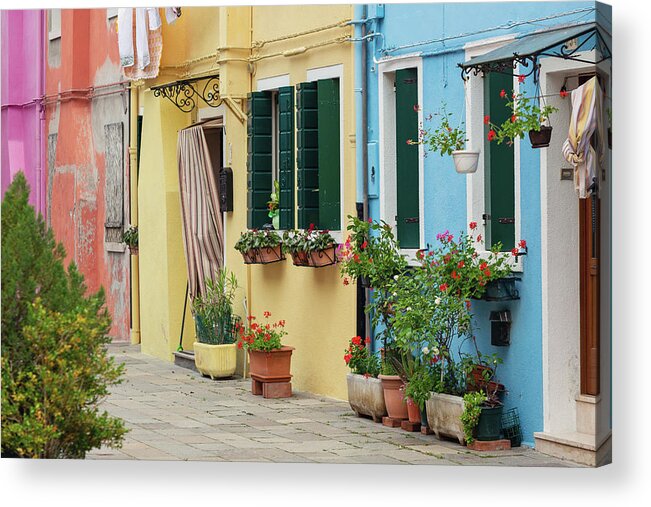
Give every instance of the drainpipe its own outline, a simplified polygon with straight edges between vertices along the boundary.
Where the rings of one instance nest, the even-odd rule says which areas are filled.
[[[138,226],[138,163],[137,140],[137,133],[139,102],[138,88],[133,86],[130,89],[130,113],[129,168],[130,184],[129,188],[130,208],[130,225]],[[131,344],[137,344],[141,343],[140,328],[139,280],[139,255],[130,255],[131,269],[131,331],[130,338]]]
[[[36,170],[37,208],[47,220],[46,214],[45,191],[46,186],[45,179],[45,174],[43,167],[46,156],[45,117],[45,105],[41,98],[45,96],[45,53],[44,49],[45,45],[45,29],[47,25],[45,21],[46,11],[41,9],[38,26],[39,31],[37,57],[38,73],[38,99],[35,101],[36,113],[38,119],[36,131],[36,143],[38,156]]]
[[[356,128],[356,205],[358,218],[365,220],[368,216],[367,167],[367,110],[365,102],[366,98],[366,43],[365,39],[366,5],[356,4],[354,8],[354,20],[350,22],[354,27],[355,48],[354,53],[354,81]],[[370,329],[370,323],[364,310],[368,300],[368,290],[364,288],[358,282],[357,289],[357,307],[356,311],[357,335],[364,337]]]

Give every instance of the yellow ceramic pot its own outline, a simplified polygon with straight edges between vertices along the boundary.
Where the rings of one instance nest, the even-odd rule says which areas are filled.
[[[196,342],[194,344],[195,365],[197,369],[201,374],[209,376],[213,379],[229,377],[235,373],[236,367],[236,354],[237,348],[236,344],[214,345]]]

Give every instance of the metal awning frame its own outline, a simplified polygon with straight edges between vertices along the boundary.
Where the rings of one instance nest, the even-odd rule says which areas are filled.
[[[464,81],[468,80],[471,74],[475,75],[496,72],[512,75],[518,65],[531,70],[519,74],[525,77],[533,75],[534,83],[538,82],[541,64],[539,62],[539,57],[553,57],[596,65],[612,57],[612,53],[598,27],[594,25],[584,32],[574,35],[564,41],[560,41],[531,53],[523,55],[514,52],[512,57],[484,63],[473,64],[472,61],[458,64],[461,69],[461,76]],[[582,52],[596,50],[603,56],[597,61],[590,61],[580,57]],[[582,42],[573,48],[568,47],[568,42],[584,35],[588,35]],[[557,51],[553,49],[561,45]]]
[[[173,82],[151,87],[154,97],[164,97],[171,101],[178,108],[184,112],[190,112],[196,107],[199,98],[209,106],[215,108],[219,106],[222,102],[219,90],[219,74],[212,75],[180,80]],[[197,83],[201,81],[207,81],[202,86]]]

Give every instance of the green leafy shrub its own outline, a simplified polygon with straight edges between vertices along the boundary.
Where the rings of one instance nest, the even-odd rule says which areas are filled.
[[[125,431],[122,421],[99,411],[98,404],[108,393],[108,387],[119,382],[122,371],[107,354],[105,346],[110,340],[107,336],[111,321],[106,309],[103,290],[86,298],[83,277],[72,262],[66,272],[63,265],[65,250],[54,239],[53,234],[28,203],[29,189],[23,173],[19,173],[5,193],[2,205],[2,436],[1,452],[3,457],[64,458],[83,458],[87,451],[104,444],[118,448]]]
[[[461,421],[463,426],[465,439],[468,445],[472,444],[474,440],[474,432],[481,415],[481,408],[487,399],[485,395],[482,391],[465,394],[463,397],[464,401],[464,410],[461,416]]]

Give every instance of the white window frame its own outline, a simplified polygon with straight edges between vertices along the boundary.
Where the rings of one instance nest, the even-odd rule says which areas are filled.
[[[484,118],[486,114],[484,104],[484,80],[481,74],[475,75],[471,73],[465,83],[466,119],[468,143],[468,149],[480,150],[479,164],[476,172],[466,175],[467,232],[470,233],[469,223],[473,221],[477,222],[477,228],[474,233],[486,238],[486,229],[482,216],[487,208],[485,201],[484,132]],[[521,148],[520,139],[516,138],[514,142],[514,211],[515,227],[514,234],[516,247],[521,239],[521,224],[520,155]],[[465,61],[498,48],[513,40],[513,36],[503,36],[470,43],[465,46]],[[514,257],[509,251],[501,253],[514,272],[522,272],[524,262],[519,258]],[[488,258],[490,252],[483,244],[478,250],[480,257]],[[520,86],[517,77],[519,73],[516,69],[513,80],[513,89],[517,94]]]
[[[417,68],[418,105],[423,105],[423,72],[422,57],[418,55],[405,55],[397,58],[382,60],[378,65],[379,136],[379,155],[380,177],[379,187],[380,199],[380,218],[392,227],[393,233],[397,236],[397,224],[395,218],[397,211],[397,197],[395,180],[397,168],[396,153],[395,99],[394,84],[396,71],[411,68]],[[425,249],[424,196],[424,147],[421,143],[418,147],[419,201],[419,249]],[[405,256],[410,264],[417,263],[416,254],[418,249],[401,249],[400,253]],[[418,119],[419,125],[423,124],[423,114],[422,106],[418,112]]]
[[[110,20],[114,18],[117,17],[118,13],[118,8],[108,8],[106,9],[107,19]]]
[[[307,69],[306,74],[306,82],[315,82],[319,80],[335,78],[339,80],[340,123],[340,193],[339,197],[340,209],[340,230],[330,231],[330,233],[338,243],[344,242],[344,233],[346,229],[345,221],[344,204],[345,163],[344,156],[344,108],[346,97],[344,94],[344,64],[336,64],[336,65]]]
[[[53,41],[61,38],[61,9],[48,9],[47,22],[48,20],[48,37],[49,41]]]

